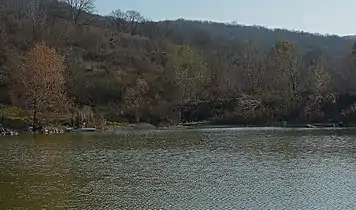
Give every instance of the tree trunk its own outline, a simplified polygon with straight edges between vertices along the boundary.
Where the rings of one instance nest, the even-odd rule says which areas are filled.
[[[33,114],[33,123],[32,128],[33,126],[33,131],[36,131],[37,126],[36,128],[36,126],[37,122],[36,124],[37,119],[36,115],[37,115],[36,109],[34,109]]]
[[[177,108],[178,112],[178,116],[179,122],[182,122],[182,107],[178,105],[178,110]]]
[[[136,109],[135,112],[135,117],[136,123],[139,123],[140,122],[140,118],[138,109]]]
[[[33,125],[32,125],[34,133],[36,130],[37,132],[37,105],[36,100],[34,100],[33,109]]]
[[[33,120],[32,127],[32,131],[36,132],[38,130],[38,126],[37,111],[37,107],[34,107],[33,112]]]

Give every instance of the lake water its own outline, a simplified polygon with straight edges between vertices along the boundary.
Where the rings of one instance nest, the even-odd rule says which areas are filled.
[[[0,137],[0,209],[220,209],[355,209],[356,193],[356,130],[275,129],[271,128],[251,128],[249,129],[213,129],[162,131],[127,131],[114,134],[73,134],[54,136],[38,136]]]

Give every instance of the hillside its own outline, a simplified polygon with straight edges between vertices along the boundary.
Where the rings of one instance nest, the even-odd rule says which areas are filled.
[[[356,35],[351,35],[347,36],[342,37],[349,40],[356,40]]]
[[[0,0],[0,99],[3,104],[14,104],[11,94],[11,72],[21,62],[29,49],[36,43],[43,42],[54,48],[66,58],[66,64],[69,75],[66,81],[68,92],[78,110],[87,107],[113,121],[146,122],[155,123],[200,120],[228,120],[238,123],[276,121],[287,119],[293,121],[324,121],[331,118],[353,119],[353,100],[338,102],[336,108],[329,104],[334,98],[339,99],[345,95],[354,95],[356,88],[354,81],[356,75],[353,70],[355,66],[352,41],[339,36],[326,36],[280,29],[272,30],[266,28],[184,20],[156,22],[146,21],[137,11],[117,12],[110,16],[93,15],[93,8],[74,7],[65,3],[54,1],[42,1],[34,7],[28,7],[27,1]]]
[[[221,43],[225,41],[227,45],[232,42],[236,42],[251,41],[255,42],[257,46],[263,49],[268,49],[274,46],[277,41],[283,40],[287,40],[296,44],[301,53],[305,53],[311,50],[315,51],[316,50],[325,52],[331,55],[344,54],[348,52],[350,48],[350,41],[338,36],[314,34],[300,31],[290,31],[282,29],[269,29],[264,27],[256,26],[231,25],[220,23],[183,20],[181,19],[174,21],[167,21],[155,23],[161,28],[165,28],[170,32],[169,35],[170,39],[177,43],[189,43],[194,45],[200,42],[200,44],[204,45]]]

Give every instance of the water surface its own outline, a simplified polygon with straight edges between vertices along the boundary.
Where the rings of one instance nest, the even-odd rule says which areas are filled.
[[[0,138],[0,209],[353,209],[356,198],[356,130],[276,129],[272,128],[224,129],[212,129],[165,131],[130,131],[106,134],[76,134],[34,137],[30,136],[4,137]]]

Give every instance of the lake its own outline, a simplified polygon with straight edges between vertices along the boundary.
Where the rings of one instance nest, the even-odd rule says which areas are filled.
[[[0,137],[0,209],[220,209],[353,209],[356,198],[356,129],[335,130],[317,129],[244,128],[228,128],[207,129],[140,131],[124,131],[116,133],[74,134],[47,136],[32,136]]]

